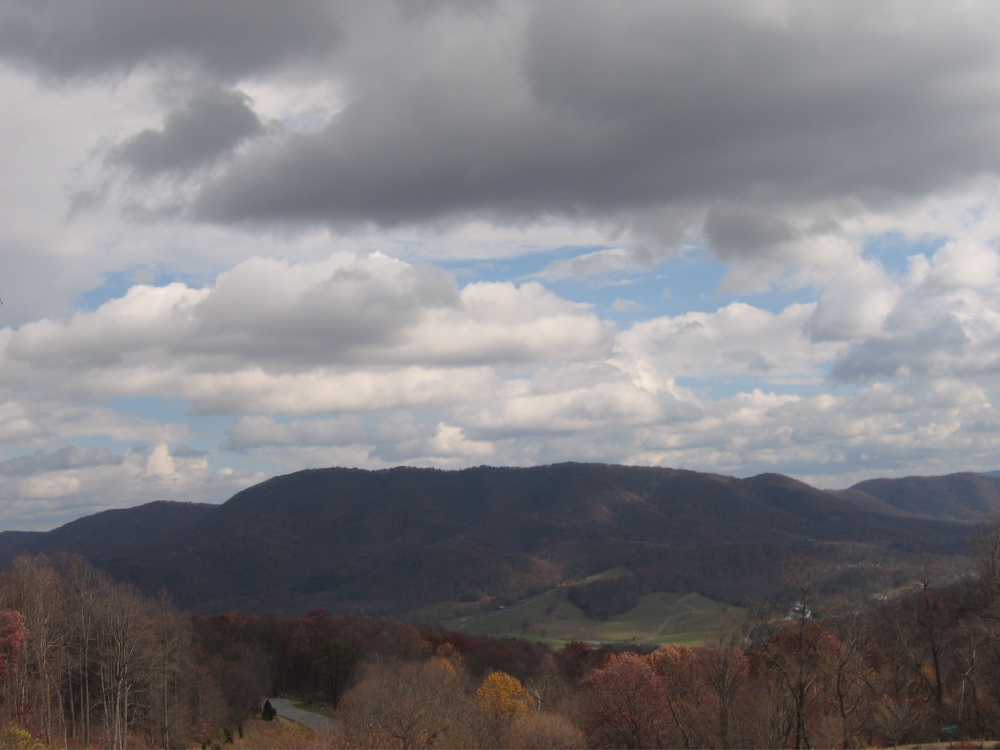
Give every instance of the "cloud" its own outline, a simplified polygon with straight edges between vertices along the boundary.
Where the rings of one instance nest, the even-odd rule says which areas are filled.
[[[164,442],[150,447],[133,445],[119,454],[108,449],[88,446],[66,446],[50,452],[38,451],[33,454],[3,461],[0,465],[0,472],[6,479],[0,486],[0,523],[6,528],[49,528],[82,515],[116,507],[130,506],[157,499],[182,499],[192,501],[219,501],[244,488],[265,478],[264,474],[230,469],[212,471],[205,456],[170,455]]]
[[[381,256],[362,258],[341,254],[320,263],[291,264],[267,259],[254,258],[219,276],[213,289],[193,289],[177,282],[163,287],[137,286],[91,313],[77,313],[69,322],[37,321],[8,334],[1,355],[10,380],[25,387],[34,380],[68,397],[96,399],[149,394],[189,399],[199,413],[267,412],[302,413],[451,401],[490,387],[492,367],[502,363],[517,364],[585,360],[611,351],[614,329],[583,306],[563,300],[537,284],[473,283],[460,290],[448,274],[428,266],[415,266]]]
[[[933,326],[914,331],[907,331],[895,336],[871,338],[853,347],[836,361],[830,371],[830,378],[836,383],[861,382],[872,379],[914,375],[941,374],[950,369],[949,362],[962,358],[969,342],[961,325],[953,317],[945,317],[936,322]]]
[[[707,378],[710,374],[723,379],[749,377],[768,383],[816,383],[823,379],[823,366],[839,351],[836,345],[810,342],[804,331],[815,309],[814,305],[791,305],[776,315],[739,301],[711,313],[690,313],[673,317],[651,319],[637,323],[619,337],[614,360],[633,377],[636,383],[653,392],[673,382],[673,378]]]
[[[679,401],[668,388],[657,394],[636,387],[620,370],[603,364],[562,368],[537,375],[531,382],[508,383],[501,397],[461,410],[462,421],[471,437],[496,439],[513,436],[550,436],[561,433],[598,435],[605,431],[665,421],[682,420],[690,416],[692,406]]]
[[[984,30],[993,11],[979,4],[975,13],[940,13],[930,6],[877,5],[862,24],[849,6],[815,4],[777,8],[771,4],[630,3],[627,9],[588,1],[568,9],[557,4],[499,4],[490,12],[463,15],[444,9],[415,21],[384,17],[374,38],[359,26],[349,28],[343,59],[353,95],[326,128],[251,148],[195,199],[195,212],[218,221],[374,223],[386,226],[468,215],[520,222],[548,215],[613,217],[623,226],[645,227],[653,208],[679,212],[687,225],[707,215],[705,232],[726,259],[769,251],[802,235],[788,220],[822,208],[854,214],[864,205],[876,207],[960,183],[1000,166],[1000,151],[992,135],[999,109],[993,94],[1000,44]],[[451,44],[413,56],[416,45],[462,29]],[[362,51],[362,44],[376,44],[388,56],[376,60]],[[676,221],[652,233],[677,241]]]
[[[286,61],[327,51],[337,40],[337,25],[326,5],[318,3],[289,8],[264,5],[243,8],[236,14],[228,3],[210,0],[186,7],[154,3],[123,6],[106,0],[84,0],[67,4],[56,0],[26,1],[5,4],[0,14],[0,54],[58,79],[126,72],[148,63],[181,62],[192,64],[211,74],[233,78],[269,69]]]
[[[805,329],[811,341],[818,342],[850,341],[882,336],[887,319],[904,292],[899,282],[892,278],[878,263],[856,258],[853,264],[829,274],[822,284],[825,288],[816,306],[805,325]]]
[[[926,265],[915,257],[914,273],[923,276],[923,284],[930,288],[945,290],[973,289],[989,291],[995,289],[1000,279],[1000,254],[995,246],[990,247],[980,243],[964,242],[950,242],[941,247],[934,255],[932,263]]]
[[[612,304],[612,309],[616,312],[622,313],[627,312],[641,311],[646,308],[644,304],[636,301],[621,298],[617,298]]]
[[[269,415],[243,416],[226,430],[228,437],[227,446],[238,451],[267,446],[333,446],[366,443],[373,439],[385,439],[386,434],[372,434],[360,417],[353,415],[336,418],[301,420],[280,423]]]
[[[190,448],[186,446],[179,446],[171,451],[171,456],[182,458],[199,458],[209,456],[208,451],[195,449]]]
[[[82,447],[57,450],[51,453],[40,452],[20,462],[16,459],[4,462],[4,472],[10,479],[0,485],[0,523],[6,528],[49,528],[76,517],[114,507],[125,507],[159,499],[176,499],[219,502],[240,490],[266,478],[263,473],[229,469],[211,470],[205,457],[170,455],[166,444],[160,443],[151,447],[133,446],[120,453]]]
[[[418,13],[390,3],[255,9],[233,16],[224,5],[208,2],[196,8],[118,8],[112,3],[84,2],[69,8],[43,3],[11,3],[0,18],[8,55],[59,76],[133,69],[145,62],[167,80],[191,64],[200,66],[210,96],[169,114],[162,129],[146,129],[120,145],[116,157],[149,178],[226,153],[240,138],[260,131],[231,87],[263,92],[308,87],[319,77],[334,82],[336,103],[318,102],[315,116],[306,101],[278,106],[280,127],[239,152],[232,163],[165,201],[154,178],[145,196],[139,183],[117,198],[126,207],[188,215],[226,224],[352,227],[442,226],[474,222],[518,226],[557,219],[603,224],[628,242],[550,267],[552,277],[647,267],[679,253],[683,244],[699,237],[726,262],[759,264],[731,277],[734,288],[770,283],[784,261],[816,262],[816,244],[835,223],[971,182],[1000,166],[1000,149],[992,136],[999,112],[994,95],[1000,45],[986,30],[997,11],[988,3],[972,3],[965,10],[875,3],[861,24],[850,6],[699,3],[575,3],[571,13],[557,4],[495,3],[471,9],[448,3],[428,5]],[[222,109],[233,122],[220,126]]]
[[[785,259],[782,250],[801,242],[806,234],[786,220],[753,212],[745,208],[729,206],[716,206],[709,211],[704,227],[706,237],[712,246],[721,257],[771,255],[778,254],[778,259]]]
[[[43,444],[53,439],[66,440],[97,435],[125,442],[166,441],[174,443],[191,439],[191,431],[188,425],[159,420],[145,419],[112,408],[69,404],[43,396],[39,398],[30,397],[30,388],[19,392],[18,398],[0,402],[0,445],[29,447]]]
[[[200,167],[231,151],[242,140],[262,132],[263,127],[244,95],[234,91],[215,90],[201,93],[193,98],[186,108],[169,114],[161,130],[145,130],[129,138],[110,153],[112,161],[129,167],[140,175],[147,176]]]
[[[20,495],[26,498],[36,499],[43,498],[58,498],[79,494],[81,484],[78,477],[61,474],[52,475],[27,477],[19,482]]]
[[[830,486],[873,475],[995,468],[1000,360],[999,41],[996,4],[870,3],[862,15],[844,3],[680,2],[317,3],[233,8],[213,1],[192,5],[41,2],[0,5],[0,139],[12,147],[0,152],[0,410],[1,522],[22,527],[158,497],[219,500],[260,477],[316,465],[456,467],[486,462],[513,465],[578,460],[656,463],[743,474],[775,469]]]
[[[0,444],[29,444],[35,440],[51,437],[51,433],[32,418],[32,414],[23,402],[10,400],[0,404]]]
[[[865,260],[830,271],[819,303],[791,303],[776,313],[739,301],[714,310],[647,319],[619,332],[583,305],[567,301],[536,283],[476,282],[460,288],[446,272],[375,255],[336,254],[325,261],[300,263],[254,258],[239,264],[205,288],[138,285],[90,313],[78,313],[66,322],[42,321],[7,331],[3,371],[10,387],[33,383],[50,396],[93,399],[145,395],[184,399],[196,414],[237,414],[222,447],[277,462],[289,471],[323,459],[376,468],[401,463],[447,467],[485,461],[511,464],[584,459],[669,463],[742,472],[764,470],[788,461],[830,481],[824,461],[857,461],[862,454],[899,455],[924,445],[918,434],[947,446],[967,425],[985,424],[990,356],[1000,331],[992,288],[942,284],[965,251],[985,269],[992,267],[988,251],[967,242],[943,248],[901,276],[891,276]],[[182,461],[205,462],[201,450],[169,450],[162,438],[151,438],[158,447],[124,461],[139,487],[154,482],[165,492],[182,478]],[[825,313],[826,336],[817,336],[819,312],[847,306],[861,283],[885,298],[858,319]],[[857,396],[822,394],[827,383],[865,383]],[[62,417],[43,429],[66,431]],[[804,396],[780,392],[787,387],[807,389]],[[94,420],[77,434],[104,429]],[[176,432],[167,440],[182,443],[190,436]]]
[[[470,461],[481,462],[493,460],[497,454],[496,447],[491,441],[469,440],[460,427],[439,423],[435,428],[415,439],[380,445],[372,453],[373,457],[395,464],[419,460],[423,463],[442,468],[455,468],[467,465]]]
[[[863,382],[897,377],[910,378],[990,377],[1000,371],[1000,355],[996,354],[1000,341],[1000,296],[997,283],[1000,263],[996,249],[973,242],[944,244],[930,259],[923,256],[911,258],[908,283],[892,295],[893,304],[879,304],[881,323],[878,330],[868,330],[840,353],[832,364],[829,375],[834,383]],[[863,297],[858,306],[864,308]]]
[[[9,476],[29,476],[41,473],[94,466],[117,465],[123,462],[122,456],[115,456],[106,448],[99,448],[84,446],[65,446],[51,453],[38,451],[31,455],[0,461],[0,473]]]

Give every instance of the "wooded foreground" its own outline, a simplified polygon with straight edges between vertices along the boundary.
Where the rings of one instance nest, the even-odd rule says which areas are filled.
[[[976,574],[944,587],[928,571],[913,592],[838,615],[811,616],[817,576],[793,576],[802,605],[790,616],[760,616],[726,641],[699,647],[664,646],[653,651],[575,643],[556,651],[521,640],[465,637],[433,626],[315,612],[299,619],[265,615],[180,616],[165,600],[152,600],[109,578],[78,557],[20,557],[0,580],[0,747],[250,747],[243,731],[265,696],[294,696],[324,705],[337,721],[338,730],[309,740],[316,747],[599,747],[632,748],[868,747],[1000,737],[1000,532],[995,527],[981,537]],[[286,735],[270,733],[271,743]]]

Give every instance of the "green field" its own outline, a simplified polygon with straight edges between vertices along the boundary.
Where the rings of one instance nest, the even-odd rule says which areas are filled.
[[[485,635],[522,638],[560,646],[575,640],[598,643],[640,643],[653,646],[666,644],[699,645],[707,642],[742,622],[745,616],[743,609],[722,604],[696,594],[654,593],[642,597],[636,607],[606,622],[599,622],[589,618],[566,597],[566,589],[560,587],[520,601],[510,606],[479,613],[442,620],[441,625],[447,629],[472,635]],[[614,571],[607,571],[602,577],[614,578]]]

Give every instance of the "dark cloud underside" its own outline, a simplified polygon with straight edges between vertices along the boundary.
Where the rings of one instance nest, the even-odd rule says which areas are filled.
[[[518,46],[501,48],[474,25],[467,30],[472,38],[445,60],[433,49],[422,50],[420,59],[397,57],[353,70],[355,92],[340,115],[321,132],[297,135],[250,152],[199,196],[196,211],[215,220],[371,222],[390,225],[464,214],[526,218],[544,214],[609,216],[672,204],[701,206],[719,201],[790,203],[850,197],[871,202],[893,195],[915,195],[1000,167],[1000,142],[995,138],[1000,112],[994,90],[979,78],[984,65],[996,65],[999,43],[979,19],[951,15],[940,24],[909,24],[885,11],[860,24],[853,5],[801,4],[779,19],[714,4],[646,4],[542,3],[534,5]]]
[[[188,61],[229,80],[279,65],[290,59],[316,54],[331,47],[339,35],[326,5],[319,3],[234,3],[211,0],[192,2],[109,2],[101,0],[75,0],[69,3],[52,0],[27,0],[0,5],[0,55],[34,66],[46,75],[64,79],[115,72],[126,72],[141,64],[168,60]]]
[[[146,130],[131,137],[113,152],[113,160],[131,167],[137,173],[149,176],[164,172],[196,168],[228,152],[241,141],[262,131],[262,125],[244,97],[236,92],[214,90],[202,94],[192,100],[187,108],[170,114],[161,130]]]

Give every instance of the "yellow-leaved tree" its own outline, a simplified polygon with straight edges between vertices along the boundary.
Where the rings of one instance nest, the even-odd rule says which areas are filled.
[[[531,710],[534,706],[534,702],[527,690],[518,679],[502,671],[498,671],[490,674],[483,682],[477,691],[476,696],[477,701],[484,710],[502,720],[509,720],[520,714]]]
[[[476,701],[485,721],[485,730],[494,742],[499,742],[508,727],[515,718],[528,712],[535,707],[533,698],[518,679],[502,671],[496,671],[486,677],[476,692]]]

